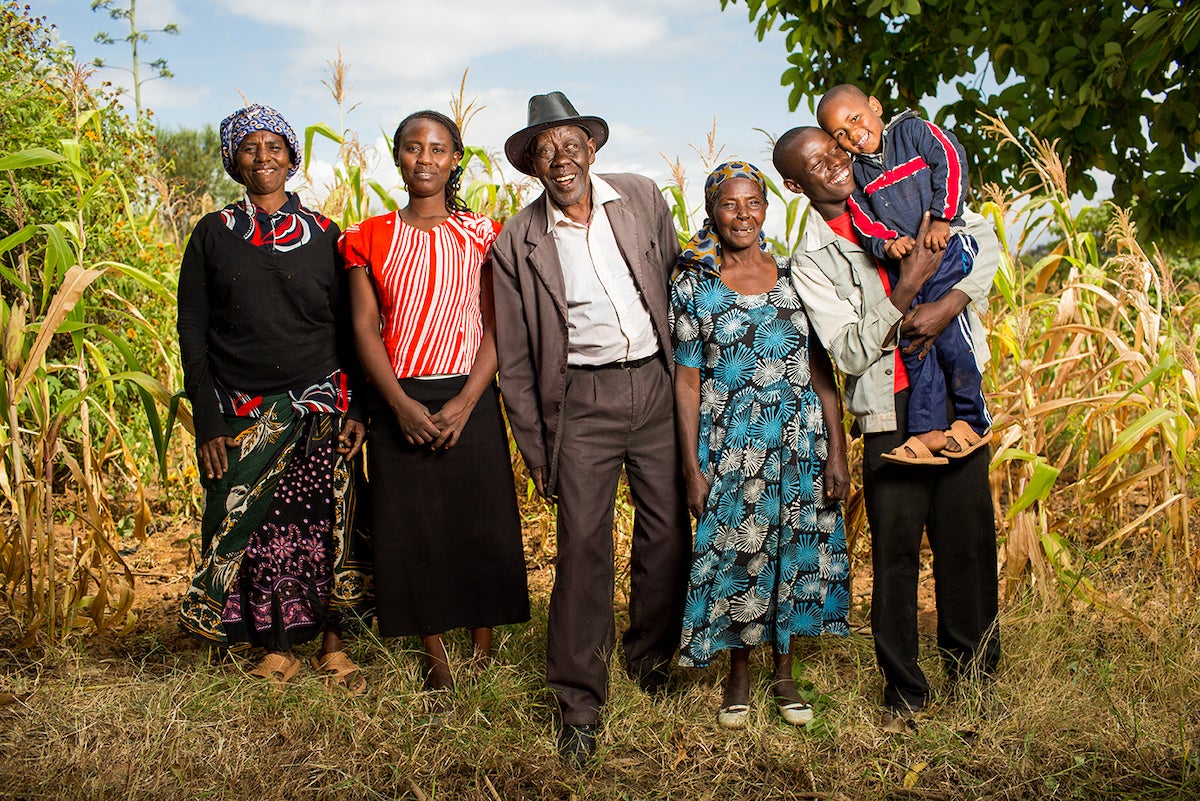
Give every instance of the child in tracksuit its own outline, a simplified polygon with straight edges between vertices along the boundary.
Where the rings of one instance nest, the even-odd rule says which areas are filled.
[[[977,251],[976,239],[966,234],[962,216],[968,185],[964,150],[952,134],[906,110],[884,126],[881,103],[850,84],[844,84],[827,91],[817,107],[818,122],[852,158],[856,190],[848,202],[852,221],[864,244],[884,266],[892,287],[898,279],[898,261],[919,245],[915,240],[925,212],[931,212],[924,245],[944,254],[937,273],[926,281],[914,300],[914,305],[939,299],[971,271]],[[991,437],[991,422],[982,392],[982,377],[976,362],[966,315],[961,313],[940,335],[925,358],[901,352],[911,388],[908,418],[909,439],[882,458],[903,464],[946,464],[947,457],[960,458],[987,444]],[[953,404],[955,421],[946,429],[948,395]],[[902,338],[901,349],[909,343]]]

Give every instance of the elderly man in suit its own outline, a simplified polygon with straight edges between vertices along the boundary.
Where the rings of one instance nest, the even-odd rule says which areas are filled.
[[[530,98],[528,125],[506,140],[505,154],[517,170],[538,178],[546,191],[507,223],[494,245],[493,255],[500,384],[512,431],[540,496],[557,504],[558,557],[548,621],[547,678],[561,708],[560,754],[578,768],[594,753],[596,733],[608,689],[608,661],[615,642],[613,543],[614,504],[621,468],[625,469],[635,509],[630,570],[629,626],[622,640],[627,671],[647,692],[661,689],[679,639],[690,536],[676,444],[667,284],[680,247],[666,203],[653,181],[634,174],[591,174],[590,167],[610,134],[603,118],[580,115],[560,91]]]

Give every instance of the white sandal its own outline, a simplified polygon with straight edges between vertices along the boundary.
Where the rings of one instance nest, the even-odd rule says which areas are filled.
[[[728,729],[743,729],[748,719],[750,708],[749,704],[732,704],[722,707],[718,712],[718,724],[722,727]]]

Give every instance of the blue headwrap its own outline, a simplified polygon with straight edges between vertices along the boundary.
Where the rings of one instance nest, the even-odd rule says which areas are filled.
[[[712,211],[717,199],[720,186],[726,181],[733,178],[747,178],[758,184],[765,200],[767,196],[766,180],[761,171],[753,165],[745,162],[735,161],[721,164],[707,178],[705,184],[705,205],[707,216],[702,225],[685,245],[677,261],[676,273],[686,269],[694,269],[719,275],[721,262],[721,247],[711,220]],[[768,251],[764,233],[759,230],[759,241],[762,251]]]
[[[237,183],[243,183],[234,163],[234,153],[244,138],[251,133],[264,130],[277,134],[284,138],[290,150],[291,162],[287,177],[291,178],[301,166],[301,152],[299,142],[293,129],[279,113],[271,107],[257,104],[252,104],[235,112],[221,121],[220,129],[223,168]]]

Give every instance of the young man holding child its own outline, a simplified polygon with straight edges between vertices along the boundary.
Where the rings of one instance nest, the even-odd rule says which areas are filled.
[[[988,350],[974,305],[985,302],[999,258],[999,246],[992,228],[978,214],[967,215],[967,226],[982,245],[973,271],[937,299],[913,306],[918,291],[937,270],[941,255],[924,246],[924,236],[902,261],[892,284],[851,227],[848,201],[855,187],[848,154],[822,129],[795,128],[779,138],[772,158],[788,189],[808,196],[813,211],[793,260],[793,280],[817,334],[845,376],[844,400],[863,435],[863,488],[872,541],[873,579],[871,621],[877,659],[884,676],[885,729],[900,732],[910,729],[912,715],[926,708],[931,688],[918,662],[917,589],[923,533],[927,535],[933,554],[938,644],[950,682],[994,671],[1001,653],[996,622],[998,602],[995,523],[988,479],[988,453],[984,448],[945,465],[914,468],[890,463],[882,457],[905,442],[911,391],[894,344],[900,324],[918,348],[937,337],[963,313],[979,345],[976,356],[986,362]]]
[[[971,272],[979,245],[967,231],[963,216],[968,185],[964,150],[952,134],[906,110],[884,125],[882,104],[851,84],[842,84],[827,91],[817,107],[818,123],[853,160],[854,193],[847,199],[852,222],[865,247],[884,264],[890,286],[898,280],[898,262],[920,244],[941,255],[940,269],[919,289],[914,303],[938,299]],[[945,464],[948,458],[963,458],[991,441],[991,422],[982,392],[982,376],[976,364],[975,347],[965,316],[936,339],[929,353],[906,355],[904,362],[912,389],[908,423],[909,438],[883,458],[905,464]],[[926,211],[929,215],[928,229],[919,243],[916,236]],[[953,403],[954,421],[946,428],[947,397]]]

